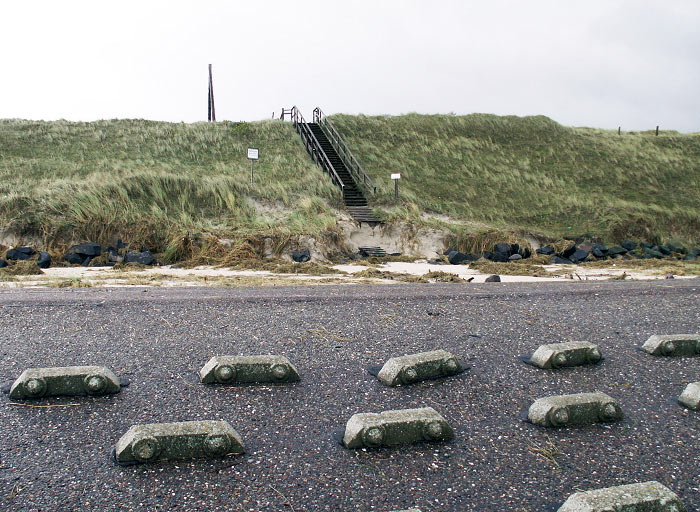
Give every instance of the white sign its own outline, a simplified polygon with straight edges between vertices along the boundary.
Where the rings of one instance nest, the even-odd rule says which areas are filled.
[[[259,150],[255,148],[248,148],[247,152],[248,158],[254,160],[259,158]]]
[[[399,173],[392,173],[391,175],[391,179],[393,180],[397,180],[401,178],[401,174]]]

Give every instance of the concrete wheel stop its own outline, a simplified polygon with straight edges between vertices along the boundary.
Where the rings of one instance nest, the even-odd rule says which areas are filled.
[[[465,371],[465,365],[449,352],[441,350],[426,352],[391,358],[381,367],[369,367],[368,372],[376,377],[384,384],[388,386],[410,385],[425,380],[433,380],[457,375]]]
[[[444,418],[431,407],[414,409],[394,410],[377,413],[359,413],[352,416],[348,422],[343,437],[342,443],[347,449],[364,448],[374,448],[412,444],[422,442],[447,441],[454,438],[454,431]]]
[[[602,353],[599,347],[592,343],[585,341],[576,341],[570,342],[541,345],[529,358],[526,362],[541,369],[555,369],[600,363],[603,359]]]
[[[677,335],[653,335],[648,338],[646,342],[642,345],[641,349],[651,355],[671,357],[678,356],[694,356],[700,354],[700,334],[681,334]]]
[[[160,461],[205,458],[219,458],[230,455],[239,455],[246,452],[240,436],[227,421],[189,421],[184,422],[134,425],[121,437],[115,446],[113,453],[114,461],[121,465],[131,465],[141,463]]]
[[[34,399],[53,396],[67,396],[86,395],[97,396],[118,393],[121,387],[119,378],[110,370],[103,366],[75,366],[71,367],[31,368],[24,371],[12,385],[9,394],[9,399]]]
[[[675,493],[660,483],[655,481],[624,485],[576,493],[571,495],[557,512],[687,512],[687,510]]]
[[[563,427],[604,422],[612,422],[621,420],[624,416],[622,411],[616,400],[604,393],[596,392],[594,393],[584,393],[544,397],[537,400],[530,406],[528,413],[528,420],[534,424],[547,427]]]
[[[252,356],[216,356],[211,358],[199,372],[200,381],[205,384],[226,384],[230,385],[241,384],[257,384],[261,383],[286,384],[300,381],[300,376],[297,370],[286,357],[273,355],[254,355]]]

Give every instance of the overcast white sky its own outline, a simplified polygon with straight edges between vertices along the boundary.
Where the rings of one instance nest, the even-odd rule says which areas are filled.
[[[281,107],[299,106],[308,118],[317,104],[327,113],[401,114],[409,112],[466,114],[476,112],[523,115],[544,114],[566,125],[648,130],[654,127],[700,132],[700,2],[696,0],[512,0],[452,1],[350,0],[144,1],[7,0],[0,11],[0,43],[2,50],[0,90],[0,118],[92,120],[110,118],[139,118],[189,122],[207,119],[207,64],[213,63],[217,120],[256,120],[278,115]]]

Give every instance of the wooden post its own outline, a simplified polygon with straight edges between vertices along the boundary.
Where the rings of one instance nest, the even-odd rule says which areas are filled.
[[[208,68],[209,70],[209,78],[208,101],[208,121],[216,121],[214,99],[213,85],[212,70],[212,64],[209,64]]]
[[[658,136],[659,134],[659,127],[657,124],[656,128],[656,132],[655,135]]]
[[[618,127],[618,135],[621,135],[621,127]]]

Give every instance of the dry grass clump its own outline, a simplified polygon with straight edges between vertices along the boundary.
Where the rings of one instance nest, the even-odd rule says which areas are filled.
[[[380,279],[412,283],[428,283],[429,281],[423,277],[409,274],[389,272],[387,271],[382,271],[375,268],[369,268],[353,274],[353,277],[357,278]]]
[[[236,270],[260,270],[283,274],[297,274],[318,275],[341,274],[346,274],[346,272],[313,262],[303,262],[299,263],[282,260],[260,259],[244,259],[230,265],[229,268]]]
[[[0,269],[0,275],[7,276],[17,276],[40,275],[45,273],[36,265],[36,259],[31,260],[19,260],[13,263],[9,262],[8,266]]]
[[[528,261],[530,260],[521,260],[505,263],[486,261],[478,261],[469,263],[469,268],[484,274],[515,275],[520,276],[547,277],[552,277],[560,272],[551,272],[542,267],[542,264]]]
[[[427,273],[422,276],[425,279],[434,280],[435,282],[456,283],[462,283],[467,281],[453,273],[438,271],[432,271]]]

